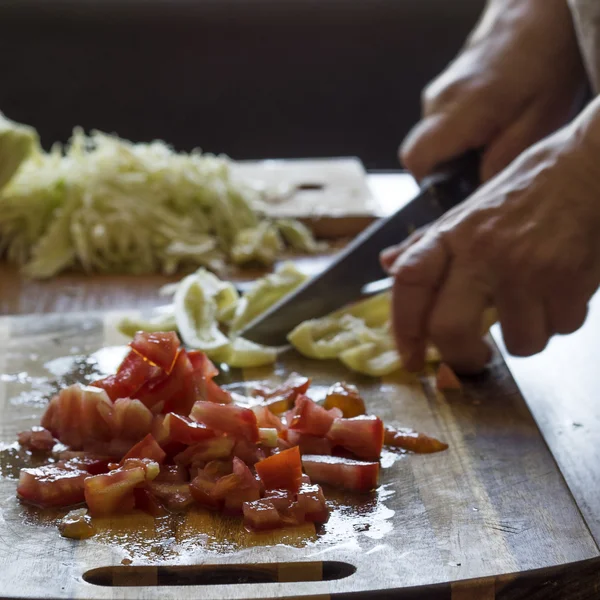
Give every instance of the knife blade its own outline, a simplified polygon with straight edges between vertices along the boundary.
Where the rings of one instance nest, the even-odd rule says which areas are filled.
[[[388,217],[375,222],[355,238],[345,249],[340,252],[328,268],[283,298],[239,332],[240,336],[264,345],[281,346],[287,344],[287,335],[298,324],[306,320],[322,317],[357,299],[365,286],[372,282],[385,278],[385,274],[379,263],[379,255],[382,250],[403,240],[416,230],[431,223],[468,197],[479,186],[479,152],[472,151],[438,168],[422,182],[420,191],[415,198]]]

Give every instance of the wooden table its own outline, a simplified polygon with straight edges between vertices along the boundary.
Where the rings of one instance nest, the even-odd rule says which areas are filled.
[[[544,352],[531,359],[516,359],[508,356],[502,349],[502,339],[497,329],[493,333],[516,380],[581,512],[596,546],[600,546],[600,372],[597,365],[600,348],[600,296],[592,301],[588,321],[580,331],[570,336],[553,340]],[[145,308],[165,302],[157,294],[160,285],[176,278],[152,277],[89,277],[77,275],[65,275],[46,282],[24,281],[13,268],[2,265],[0,269],[0,315],[139,308]],[[581,563],[553,574],[541,573],[536,580],[539,589],[530,593],[529,598],[562,598],[579,599],[600,597],[600,558]],[[408,200],[413,187],[407,177],[399,174],[370,175],[370,183],[376,193],[385,195],[391,205]],[[467,596],[484,600],[494,598],[493,585],[482,583],[482,593]],[[308,271],[322,267],[326,259],[308,260],[301,262]],[[463,598],[458,594],[452,594],[452,600]],[[532,505],[532,511],[541,508]]]

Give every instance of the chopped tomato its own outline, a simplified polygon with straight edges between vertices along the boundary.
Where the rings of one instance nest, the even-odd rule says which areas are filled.
[[[337,418],[334,422],[328,434],[328,437],[334,446],[340,446],[348,450],[358,457],[369,460],[379,460],[383,444],[384,432],[384,427],[382,422],[377,416],[360,416],[351,419]]]
[[[314,483],[324,483],[351,491],[365,492],[376,488],[378,482],[379,468],[379,462],[363,462],[345,458],[315,455],[307,455],[302,457],[302,464],[306,473]]]
[[[332,455],[332,444],[329,438],[299,433],[298,431],[290,430],[288,433],[288,442],[293,446],[298,446],[301,454],[311,454]]]
[[[279,513],[269,498],[265,498],[255,500],[251,502],[244,502],[243,507],[244,524],[249,530],[256,531],[261,531],[279,528],[282,524]]]
[[[336,408],[341,410],[343,418],[351,418],[365,414],[366,411],[364,402],[357,389],[356,386],[343,383],[335,383],[329,390],[324,402],[324,408],[329,409]]]
[[[215,481],[219,478],[225,475],[231,474],[233,471],[233,460],[213,460],[206,464],[203,470],[205,474],[214,479]]]
[[[166,516],[167,511],[163,505],[149,489],[145,488],[136,488],[133,490],[134,498],[134,507],[156,518],[157,517]]]
[[[153,416],[151,412],[143,403],[138,400],[129,398],[122,398],[115,401],[113,407],[111,419],[112,425],[112,434],[114,438],[136,442],[144,438],[147,434],[151,432],[153,420]]]
[[[253,443],[243,439],[236,440],[232,453],[234,456],[239,458],[248,465],[252,466],[265,458],[265,454],[264,450]]]
[[[186,483],[189,479],[187,469],[181,465],[175,464],[171,465],[161,465],[159,473],[154,481],[158,482],[175,483]]]
[[[214,492],[216,485],[216,478],[200,470],[196,476],[192,480],[190,484],[190,492],[194,500],[203,507],[212,510],[219,510],[222,505],[222,501],[214,496]]]
[[[137,392],[136,397],[156,414],[160,412],[165,413],[172,412],[187,416],[197,398],[196,385],[193,376],[193,367],[184,349],[180,348],[174,364],[170,374],[165,374],[161,377],[148,382]]]
[[[206,380],[212,379],[218,375],[219,371],[205,353],[200,351],[188,351],[188,357],[193,366],[194,372],[202,375]]]
[[[417,453],[433,453],[443,451],[448,448],[448,444],[442,442],[434,438],[421,433],[413,431],[415,430],[386,427],[385,429],[384,444],[397,447]]]
[[[263,405],[259,405],[252,408],[257,418],[257,423],[260,428],[275,428],[280,433],[286,430],[286,426],[284,425],[279,417],[269,410],[269,408]]]
[[[158,444],[152,435],[153,434],[148,434],[145,438],[132,447],[122,460],[122,464],[128,459],[136,458],[149,459],[159,464],[161,464],[166,459],[166,454]]]
[[[161,376],[163,372],[160,368],[144,359],[138,352],[131,350],[127,355],[119,367],[117,373],[96,381],[91,385],[104,389],[112,401],[122,398],[126,398],[133,397],[137,392],[146,382]]]
[[[294,447],[280,452],[262,460],[255,465],[256,470],[266,489],[285,489],[293,491],[297,491],[300,486],[302,474],[302,464],[298,447]]]
[[[87,477],[84,482],[85,499],[92,516],[107,516],[112,514],[130,512],[134,507],[135,501],[133,492],[134,488],[146,481],[146,471],[144,467],[139,466],[134,468],[120,468],[101,475]]]
[[[256,416],[252,410],[241,406],[216,404],[211,402],[201,401],[197,401],[194,405],[190,415],[193,420],[204,424],[209,428],[229,434],[234,437],[239,438],[246,439],[251,442],[257,442],[259,438],[258,428]]]
[[[441,391],[450,390],[461,390],[462,386],[460,381],[452,369],[446,363],[440,363],[436,376],[436,388]]]
[[[174,366],[180,346],[179,338],[175,332],[158,332],[154,333],[138,332],[130,344],[130,347],[150,363],[159,367],[166,373],[170,374]]]
[[[164,418],[160,420],[160,431],[158,441],[164,446],[169,444],[178,443],[188,446],[215,436],[215,432],[204,425],[184,416],[173,413],[168,413]]]
[[[48,430],[42,427],[35,426],[30,429],[19,433],[17,438],[20,445],[29,450],[36,452],[47,452],[51,451],[56,443],[56,440]]]
[[[204,465],[205,463],[219,459],[229,458],[235,445],[234,439],[227,436],[218,436],[190,446],[186,450],[175,456],[175,462],[187,467]]]
[[[203,396],[205,399],[207,401],[220,404],[228,404],[232,403],[232,397],[230,393],[219,386],[212,380],[206,381],[205,390]]]
[[[311,383],[311,379],[300,375],[296,373],[291,373],[285,382],[275,388],[271,388],[264,386],[258,386],[254,391],[254,395],[262,397],[271,411],[276,414],[280,414],[288,410],[293,406],[297,396],[306,393]]]
[[[218,480],[212,492],[212,497],[218,500],[223,500],[223,510],[229,514],[241,514],[244,502],[249,502],[260,498],[260,488],[258,482],[244,462],[236,457],[233,460],[233,472],[229,475],[225,475]]]
[[[106,473],[109,469],[110,458],[86,453],[69,451],[69,452],[62,452],[59,458],[66,460],[66,464],[68,467],[77,468],[84,470],[91,475],[97,475],[102,473]]]
[[[61,390],[58,395],[52,398],[41,420],[41,425],[60,441],[74,450],[85,449],[93,449],[99,443],[110,441],[112,434],[110,422],[113,406],[106,392],[99,388],[92,387],[76,384]]]
[[[64,507],[84,502],[84,481],[89,475],[87,471],[74,465],[69,465],[65,463],[55,463],[36,468],[27,468],[21,469],[17,492],[18,497],[27,503],[43,507]]]
[[[320,486],[316,484],[309,484],[303,483],[300,488],[297,495],[297,501],[305,516],[305,520],[310,522],[321,523],[326,522],[329,516],[329,510],[327,506],[323,492]]]
[[[149,491],[171,511],[179,511],[184,509],[193,503],[193,499],[189,483],[178,483],[156,482],[154,481],[148,485]]]
[[[294,408],[289,421],[289,429],[299,431],[297,432],[318,436],[325,436],[333,424],[334,418],[327,410],[317,404],[305,395],[299,395],[296,399]]]

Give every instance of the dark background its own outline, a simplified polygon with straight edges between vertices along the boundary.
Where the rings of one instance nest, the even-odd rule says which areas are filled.
[[[371,168],[397,168],[396,147],[419,115],[419,90],[454,57],[482,10],[482,0],[0,0],[0,109],[10,118],[36,126],[46,147],[56,140],[65,141],[75,125],[109,131],[139,142],[161,137],[183,151],[199,146],[205,151],[226,153],[236,159],[256,158],[357,155]]]

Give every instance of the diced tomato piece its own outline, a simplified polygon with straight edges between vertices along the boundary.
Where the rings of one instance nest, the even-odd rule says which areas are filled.
[[[291,505],[295,500],[296,494],[290,490],[280,489],[275,489],[271,490],[266,490],[264,497],[269,499],[278,511],[282,513],[289,509]]]
[[[117,465],[116,468],[123,470],[140,468],[144,469],[146,482],[152,481],[160,474],[160,465],[154,460],[147,458],[128,458],[123,461],[122,465]]]
[[[329,412],[304,395],[299,395],[296,399],[293,413],[289,422],[289,429],[299,431],[297,432],[318,436],[322,436],[326,435],[332,425],[334,418]]]
[[[133,490],[134,498],[135,508],[144,512],[156,518],[157,517],[166,516],[167,511],[163,505],[149,489],[143,488],[136,488]]]
[[[443,451],[448,448],[448,444],[442,442],[434,438],[410,429],[406,429],[387,427],[385,429],[384,444],[397,447],[417,453],[433,453]]]
[[[205,425],[211,429],[229,434],[234,437],[244,439],[256,443],[259,438],[258,428],[256,416],[252,410],[241,406],[216,404],[211,402],[199,401],[194,404],[190,417],[194,420]]]
[[[357,389],[356,386],[343,383],[336,383],[329,389],[323,405],[325,409],[339,408],[342,412],[342,417],[347,418],[351,418],[365,414],[366,410],[364,402]]]
[[[177,483],[153,482],[148,485],[149,491],[167,507],[170,511],[179,511],[184,509],[193,503],[193,499],[189,483]]]
[[[151,460],[160,464],[166,459],[166,454],[158,444],[152,435],[153,434],[148,434],[145,438],[132,447],[124,457],[122,463],[127,459],[138,458],[146,458]]]
[[[109,469],[108,465],[111,460],[110,458],[81,452],[74,452],[70,451],[61,453],[60,458],[66,460],[65,465],[69,468],[76,468],[81,469],[92,475],[96,475],[106,473]]]
[[[358,457],[368,460],[379,460],[383,446],[384,428],[382,421],[377,416],[361,416],[350,419],[340,418],[336,419],[327,435],[334,446],[340,446],[348,450]]]
[[[119,367],[117,373],[96,381],[91,385],[104,389],[112,401],[122,398],[132,398],[145,383],[163,375],[162,369],[144,359],[138,352],[131,350],[127,355]]]
[[[202,374],[203,377],[208,380],[212,379],[218,375],[219,371],[205,353],[200,351],[188,351],[188,356],[193,367],[195,373]]]
[[[43,507],[64,507],[84,502],[84,481],[89,475],[87,471],[65,463],[55,463],[36,468],[27,468],[21,469],[17,492],[18,497],[27,503]]]
[[[256,470],[266,489],[284,489],[295,491],[299,490],[302,474],[302,464],[298,447],[291,447],[293,448],[279,452],[255,464]]]
[[[159,367],[167,374],[171,373],[176,360],[180,347],[180,342],[176,332],[161,332],[149,333],[139,331],[135,336],[131,343],[129,344],[131,348],[149,362]]]
[[[260,428],[275,428],[280,433],[286,430],[286,426],[282,423],[281,419],[267,408],[267,406],[261,405],[252,408],[257,418],[257,423]]]
[[[186,468],[181,465],[174,464],[172,465],[161,465],[159,473],[154,481],[158,482],[173,483],[184,483],[188,481],[188,473]]]
[[[298,446],[301,454],[311,454],[332,455],[332,444],[329,438],[304,434],[298,432],[290,429],[288,433],[288,442],[293,446]]]
[[[282,523],[279,513],[273,504],[271,500],[267,498],[263,498],[250,502],[244,502],[243,507],[244,524],[249,530],[256,531],[261,531],[275,529],[281,527]]]
[[[214,492],[216,485],[216,479],[203,471],[199,471],[190,484],[190,492],[194,500],[202,506],[211,510],[219,510],[222,505],[222,501],[214,496]]]
[[[273,428],[259,428],[259,444],[264,447],[268,449],[272,448],[276,448],[278,444],[278,434],[277,429]]]
[[[445,363],[441,363],[438,368],[436,376],[436,388],[441,391],[450,390],[461,390],[462,386],[460,381],[452,369]]]
[[[379,462],[363,462],[345,458],[313,455],[302,456],[302,464],[306,473],[314,483],[324,483],[351,491],[362,492],[370,491],[377,487],[379,471]]]
[[[210,477],[215,481],[219,478],[226,475],[233,473],[233,460],[212,460],[206,464],[203,470],[206,475]]]
[[[146,384],[137,392],[136,397],[156,414],[160,412],[167,413],[172,412],[187,416],[197,398],[196,384],[193,377],[193,367],[184,349],[180,348],[171,372]]]
[[[278,437],[278,450],[281,451],[286,450],[294,446],[295,444],[290,443],[289,441],[280,437],[279,439]]]
[[[20,445],[29,450],[36,452],[48,452],[52,450],[56,442],[50,431],[42,427],[35,426],[30,429],[19,433],[17,438]]]
[[[297,495],[297,501],[305,515],[305,520],[310,522],[321,523],[326,522],[329,516],[329,510],[327,506],[323,492],[320,486],[316,484],[307,484],[303,483]]]
[[[112,413],[112,433],[113,437],[118,439],[136,442],[142,439],[151,432],[153,420],[153,415],[149,409],[139,400],[128,398],[120,398],[114,402]]]
[[[165,417],[162,423],[163,431],[167,436],[167,443],[178,442],[188,446],[216,436],[215,432],[204,425],[184,416],[173,413],[168,413]]]
[[[113,405],[105,391],[98,388],[76,384],[61,390],[50,402],[41,420],[41,426],[50,431],[53,436],[73,450],[86,449],[93,449],[95,444],[109,441],[112,436],[110,421],[113,409]]]
[[[259,396],[263,398],[267,407],[275,414],[280,414],[288,410],[293,406],[297,396],[306,393],[311,383],[311,379],[297,374],[298,373],[291,373],[285,382],[275,388],[271,388],[266,386],[258,386],[254,391],[254,396]]]
[[[134,468],[120,468],[105,474],[87,477],[84,482],[85,497],[91,516],[107,516],[112,514],[129,512],[133,509],[135,502],[133,491],[135,487],[146,481],[146,471],[144,467],[139,466]]]
[[[232,454],[242,460],[246,464],[252,466],[265,458],[265,453],[262,448],[258,447],[257,445],[244,439],[237,440],[233,449]]]
[[[230,393],[219,386],[212,380],[207,381],[205,386],[205,390],[202,396],[205,400],[213,403],[224,404],[228,404],[232,403],[232,397]]]
[[[232,452],[235,443],[234,439],[227,436],[218,436],[193,445],[189,447],[181,453],[175,456],[175,462],[187,467],[203,465],[205,463],[219,459],[229,458]]]
[[[243,461],[236,457],[233,460],[233,473],[222,477],[217,481],[212,493],[213,498],[224,501],[223,510],[229,514],[241,514],[244,502],[249,502],[260,498],[260,489],[257,481],[251,472]]]

